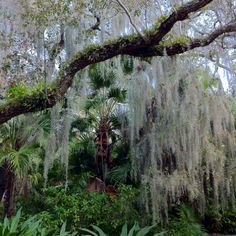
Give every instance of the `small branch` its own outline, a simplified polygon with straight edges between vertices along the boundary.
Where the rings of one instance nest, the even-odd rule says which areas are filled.
[[[124,10],[128,17],[132,26],[133,26],[137,33],[141,38],[144,38],[140,31],[139,31],[132,18],[130,13],[126,7],[120,0],[116,0],[117,2],[123,10]]]
[[[191,13],[197,12],[198,10],[212,2],[214,0],[193,0],[189,2],[180,7],[170,15],[167,19],[163,21],[157,29],[149,38],[149,43],[151,44],[155,44],[155,45],[159,44],[163,37],[169,33],[173,27],[178,21],[182,21],[187,19]]]
[[[234,22],[229,24],[222,27],[220,27],[207,36],[203,37],[204,38],[193,39],[188,43],[173,43],[173,45],[168,46],[164,46],[160,45],[148,47],[143,47],[142,49],[136,50],[132,50],[128,55],[144,57],[161,56],[168,55],[166,56],[171,56],[183,53],[190,50],[200,47],[204,47],[207,46],[213,42],[217,38],[225,33],[236,32],[236,22]]]
[[[89,31],[93,31],[98,30],[100,31],[100,28],[99,28],[101,21],[100,22],[100,17],[99,17],[95,15],[96,21],[96,22],[93,26],[89,27],[91,28],[87,30]]]
[[[64,31],[63,29],[60,35],[60,41],[53,46],[49,54],[49,61],[51,61],[51,62],[55,60],[56,58],[64,48],[65,44],[64,35]]]
[[[228,71],[229,72],[233,74],[234,73],[235,73],[232,69],[224,65],[225,64],[220,63],[219,59],[215,60],[210,56],[208,55],[201,54],[197,54],[197,56],[199,56],[208,60],[216,64],[216,66],[217,66],[223,69]]]

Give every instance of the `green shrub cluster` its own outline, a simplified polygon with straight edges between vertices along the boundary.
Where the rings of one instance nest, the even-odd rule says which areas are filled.
[[[216,233],[227,234],[235,234],[236,232],[236,212],[233,208],[229,208],[225,210],[220,209],[212,205],[213,206],[209,206],[208,212],[205,217],[204,222],[205,225],[208,232],[212,233],[212,232]]]
[[[72,231],[77,231],[81,228],[88,228],[91,224],[101,227],[106,232],[112,235],[119,231],[126,222],[131,226],[140,220],[137,206],[138,190],[128,185],[123,185],[118,188],[118,195],[110,198],[106,193],[98,193],[94,192],[90,193],[84,192],[66,192],[63,187],[50,187],[44,190],[43,195],[45,196],[40,196],[32,198],[27,204],[23,202],[24,206],[23,209],[26,217],[37,213],[39,218],[42,222],[42,226],[46,228],[49,227],[58,233],[62,224],[66,221],[67,223],[67,230]]]

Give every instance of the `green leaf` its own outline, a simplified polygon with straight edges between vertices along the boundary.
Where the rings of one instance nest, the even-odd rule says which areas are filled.
[[[119,236],[127,236],[128,231],[127,226],[127,224],[124,224],[122,228],[121,235]]]
[[[91,226],[95,229],[95,230],[99,232],[99,236],[107,236],[100,228],[94,225]]]
[[[152,226],[148,226],[143,228],[138,232],[136,236],[144,236],[152,230],[150,229],[152,229],[156,226],[154,225]]]
[[[128,236],[135,236],[133,235],[134,233],[134,232],[138,231],[140,228],[138,224],[136,222],[129,232]]]
[[[90,235],[88,235],[89,236],[93,235],[94,236],[100,236],[98,234],[88,229],[84,228],[80,228],[80,230],[90,233]],[[83,236],[87,236],[87,235],[81,235]]]
[[[15,215],[11,223],[10,232],[16,232],[19,222],[21,215],[21,210],[22,209],[18,210],[16,216]]]

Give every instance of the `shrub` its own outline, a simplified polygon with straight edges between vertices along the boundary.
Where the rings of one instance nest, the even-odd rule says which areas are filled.
[[[199,236],[204,235],[204,231],[203,228],[197,220],[193,210],[189,207],[186,205],[182,205],[179,210],[178,217],[173,218],[170,223],[168,230],[168,235],[171,236]]]
[[[41,208],[39,208],[37,212],[34,210],[34,214],[39,213],[38,214],[43,226],[52,228],[56,232],[58,232],[63,222],[67,221],[67,230],[72,231],[78,231],[79,228],[87,228],[92,224],[99,226],[107,232],[112,235],[120,230],[127,221],[130,227],[132,225],[137,221],[139,221],[139,213],[136,205],[139,192],[138,190],[130,186],[125,185],[119,187],[117,196],[111,198],[105,193],[95,193],[97,192],[89,193],[75,193],[65,192],[64,187],[51,187],[44,190],[44,197],[41,198]],[[34,208],[34,202],[32,200],[29,205],[25,205],[24,211],[27,215],[32,214],[31,208]]]

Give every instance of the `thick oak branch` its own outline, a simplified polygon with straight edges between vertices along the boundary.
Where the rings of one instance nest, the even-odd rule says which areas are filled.
[[[219,28],[213,32],[206,36],[201,38],[195,39],[188,39],[189,42],[185,43],[173,43],[169,46],[165,46],[165,42],[161,45],[153,46],[137,50],[133,50],[133,51],[129,53],[129,55],[134,56],[143,57],[164,56],[164,55],[171,56],[183,53],[190,50],[200,47],[204,47],[207,46],[213,42],[217,38],[225,33],[236,32],[236,21],[225,26]]]
[[[108,42],[101,46],[99,45],[93,45],[80,52],[66,64],[62,68],[59,73],[57,81],[45,91],[38,92],[30,96],[24,96],[16,101],[12,100],[5,104],[0,106],[0,124],[5,122],[15,116],[29,112],[32,112],[49,108],[54,106],[58,100],[62,99],[71,85],[74,77],[77,72],[92,64],[98,63],[119,55],[149,56],[147,55],[156,56],[163,56],[165,51],[166,51],[168,55],[175,55],[197,47],[205,46],[211,43],[213,40],[226,31],[232,30],[233,24],[226,27],[226,28],[217,30],[206,38],[193,40],[188,45],[176,44],[166,47],[160,45],[160,42],[167,33],[169,32],[176,22],[181,21],[188,18],[189,14],[196,12],[214,0],[193,0],[174,11],[169,17],[165,18],[159,26],[150,30],[145,33],[145,39],[136,34],[122,37],[111,42]]]

